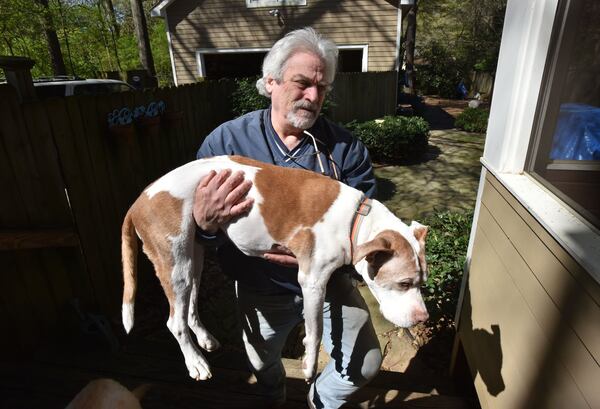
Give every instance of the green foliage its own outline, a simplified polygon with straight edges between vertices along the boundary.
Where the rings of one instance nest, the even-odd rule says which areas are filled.
[[[232,94],[232,109],[235,116],[240,116],[253,111],[266,108],[270,105],[270,99],[259,94],[256,85],[256,81],[260,78],[257,76],[252,77],[242,78],[235,79],[236,87],[235,91]]]
[[[430,43],[422,46],[420,52],[421,60],[427,63],[416,65],[417,75],[417,88],[421,93],[431,95],[438,95],[445,98],[453,98],[457,97],[457,87],[461,80],[466,76],[467,70],[466,63],[453,56],[451,50],[441,42],[433,41]]]
[[[429,272],[428,280],[425,285],[424,294],[428,309],[434,321],[441,317],[453,317],[457,304],[470,233],[473,217],[472,213],[462,213],[443,211],[424,219],[421,223],[429,226],[426,242],[426,256]]]
[[[495,74],[507,0],[429,0],[419,2],[416,53],[418,85],[425,88],[419,88],[419,92],[439,95],[446,97],[456,96],[455,89],[460,80],[468,81],[472,71],[483,71]]]
[[[116,71],[123,73],[128,70],[141,68],[132,18],[130,0],[113,0],[115,20],[113,25],[108,0],[49,0],[50,14],[53,28],[57,33],[68,74],[91,78],[100,76],[103,72]],[[36,63],[32,70],[32,77],[53,76],[48,47],[44,31],[47,27],[44,18],[44,9],[36,1],[26,0],[1,0],[0,5],[0,55],[24,56],[33,59]],[[154,2],[150,0],[143,1],[155,68],[160,85],[172,84],[171,66],[163,19],[150,17],[149,12]]]
[[[347,124],[346,127],[350,131],[365,144],[370,153],[373,160],[392,163],[417,160],[423,155],[427,148],[429,131],[429,125],[423,118],[419,117],[387,116],[380,120],[373,120],[361,123],[354,121]]]
[[[462,129],[469,132],[484,133],[486,132],[489,115],[489,110],[481,108],[467,108],[460,114],[459,114],[455,121],[455,127]]]

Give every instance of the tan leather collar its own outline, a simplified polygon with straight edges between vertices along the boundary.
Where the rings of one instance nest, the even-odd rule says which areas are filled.
[[[361,201],[356,210],[351,225],[350,235],[350,239],[351,263],[354,259],[354,249],[359,230],[363,220],[370,212],[372,207],[372,199],[365,196]]]

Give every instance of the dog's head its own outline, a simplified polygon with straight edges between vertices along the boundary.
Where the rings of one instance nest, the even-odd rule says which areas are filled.
[[[354,259],[354,263],[380,305],[381,312],[386,319],[401,327],[409,327],[428,319],[428,314],[421,294],[420,288],[427,278],[427,267],[425,257],[425,241],[428,228],[414,221],[409,227],[412,237],[406,237],[396,230],[385,230],[380,232],[371,240],[357,247]]]

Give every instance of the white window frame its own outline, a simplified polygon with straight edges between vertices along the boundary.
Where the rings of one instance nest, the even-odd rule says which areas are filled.
[[[542,90],[542,82],[556,13],[559,0],[542,0],[531,3],[520,0],[508,0],[502,40],[499,57],[492,104],[482,163],[485,169],[482,179],[487,170],[497,178],[571,256],[600,283],[600,232],[580,219],[571,208],[525,172],[528,148],[533,135],[534,122],[538,100]],[[472,235],[467,256],[469,262],[472,253],[473,239]],[[478,199],[474,222],[474,227],[477,222],[480,204]]]
[[[368,44],[359,44],[355,45],[341,45],[337,46],[338,50],[357,50],[362,49],[363,51],[361,66],[361,72],[367,72],[368,70]]]

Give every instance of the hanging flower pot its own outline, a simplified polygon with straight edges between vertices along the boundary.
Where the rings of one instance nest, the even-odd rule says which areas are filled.
[[[175,111],[165,112],[163,115],[164,123],[166,126],[171,128],[179,126],[182,122],[184,117],[184,111],[179,110],[181,111]]]
[[[150,137],[154,137],[158,136],[160,130],[160,126],[161,118],[158,116],[149,117],[145,116],[137,119],[136,124],[139,130],[142,135]]]
[[[133,123],[127,124],[120,124],[109,126],[108,130],[111,135],[117,138],[131,140],[135,137],[135,129]]]

